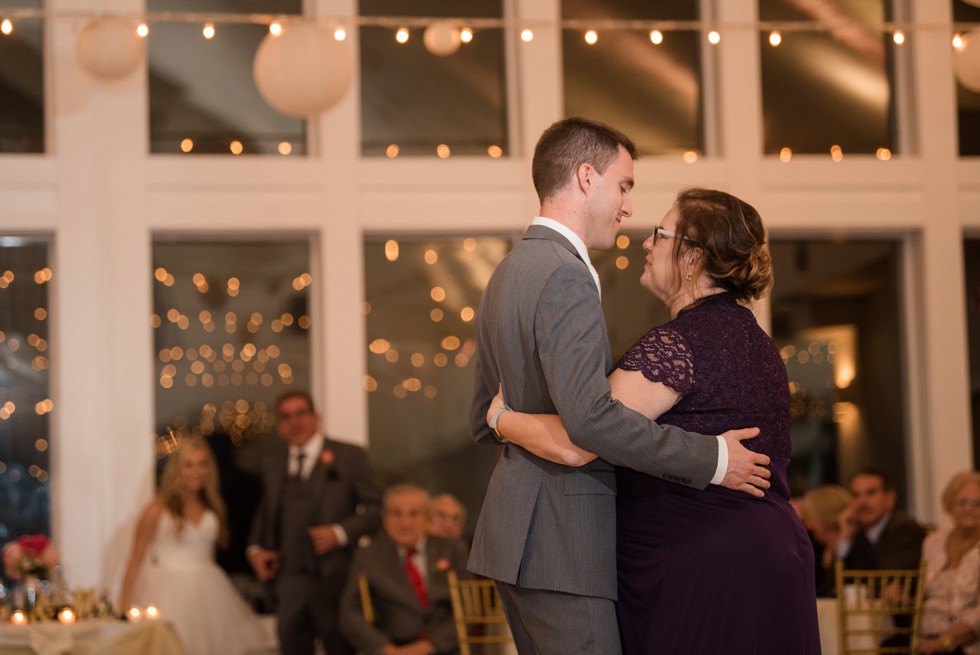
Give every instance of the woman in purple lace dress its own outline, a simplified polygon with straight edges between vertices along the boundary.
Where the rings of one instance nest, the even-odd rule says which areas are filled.
[[[760,436],[742,443],[771,457],[771,486],[761,499],[714,485],[698,491],[626,469],[617,470],[617,555],[619,587],[618,616],[625,655],[742,655],[812,655],[820,652],[816,612],[812,545],[790,502],[786,474],[790,453],[788,377],[777,349],[744,304],[765,295],[772,283],[771,261],[765,247],[766,231],[756,210],[728,193],[701,189],[685,189],[643,246],[648,255],[640,283],[669,306],[673,320],[650,331],[625,354],[609,378],[614,398],[654,420],[703,434],[719,434],[734,427],[759,426]],[[556,462],[595,457],[571,445],[555,417],[519,415],[505,423],[504,436]],[[500,408],[500,395],[489,413]]]

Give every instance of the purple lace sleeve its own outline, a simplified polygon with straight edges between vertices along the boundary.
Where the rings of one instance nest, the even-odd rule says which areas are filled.
[[[670,328],[661,327],[650,331],[625,354],[616,367],[626,370],[641,371],[648,380],[664,384],[684,396],[690,391],[694,383],[694,373],[691,353],[683,337],[676,331]]]

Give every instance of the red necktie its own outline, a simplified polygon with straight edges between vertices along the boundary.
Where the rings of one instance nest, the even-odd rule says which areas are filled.
[[[406,550],[405,566],[406,574],[413,587],[423,609],[427,610],[429,606],[429,599],[420,573],[413,561],[413,556],[416,551],[412,547]]]

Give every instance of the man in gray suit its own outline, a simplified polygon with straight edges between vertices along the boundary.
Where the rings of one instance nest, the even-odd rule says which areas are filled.
[[[352,550],[361,536],[377,531],[380,521],[380,492],[364,450],[356,446],[325,438],[320,432],[320,416],[316,413],[311,396],[304,391],[291,391],[280,396],[276,403],[278,431],[289,445],[269,459],[263,477],[263,496],[254,521],[249,541],[248,558],[259,579],[265,581],[276,580],[278,632],[282,652],[289,655],[313,655],[315,640],[319,637],[328,655],[345,655],[353,652],[338,630],[339,599],[349,566]]]
[[[612,399],[606,376],[613,368],[596,275],[587,250],[612,248],[622,220],[630,216],[635,147],[625,135],[607,126],[581,118],[569,118],[553,125],[539,138],[531,170],[542,208],[522,240],[497,268],[488,285],[478,313],[476,383],[470,418],[472,436],[478,444],[499,445],[502,440],[493,430],[506,406],[486,420],[491,401],[501,386],[507,403],[523,412],[559,414],[574,444],[601,457],[578,469],[556,464],[506,442],[490,481],[473,542],[468,570],[496,580],[520,654],[613,655],[621,652],[614,605],[617,594],[615,563],[615,465],[628,467],[680,484],[702,489],[710,482],[760,496],[769,485],[768,457],[748,451],[739,441],[757,435],[757,429],[735,430],[716,437],[693,434],[654,423]]]
[[[385,494],[383,508],[384,534],[356,552],[342,598],[340,623],[342,631],[359,652],[369,655],[423,655],[456,653],[458,645],[447,578],[449,568],[462,573],[466,563],[466,548],[460,541],[426,534],[430,516],[430,495],[418,486],[404,484],[391,487]],[[358,575],[366,576],[377,621],[373,625],[363,617]]]

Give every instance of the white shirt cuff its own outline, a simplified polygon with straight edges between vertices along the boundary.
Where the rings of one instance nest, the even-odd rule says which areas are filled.
[[[727,471],[728,459],[728,450],[727,443],[721,435],[717,435],[716,438],[718,442],[718,459],[715,474],[709,483],[716,485],[720,485],[724,478]]]
[[[345,546],[349,543],[349,539],[347,534],[343,527],[338,524],[333,524],[331,526],[336,535],[339,546]]]
[[[838,559],[845,559],[849,553],[853,540],[841,537],[837,541],[835,545],[835,557]]]

